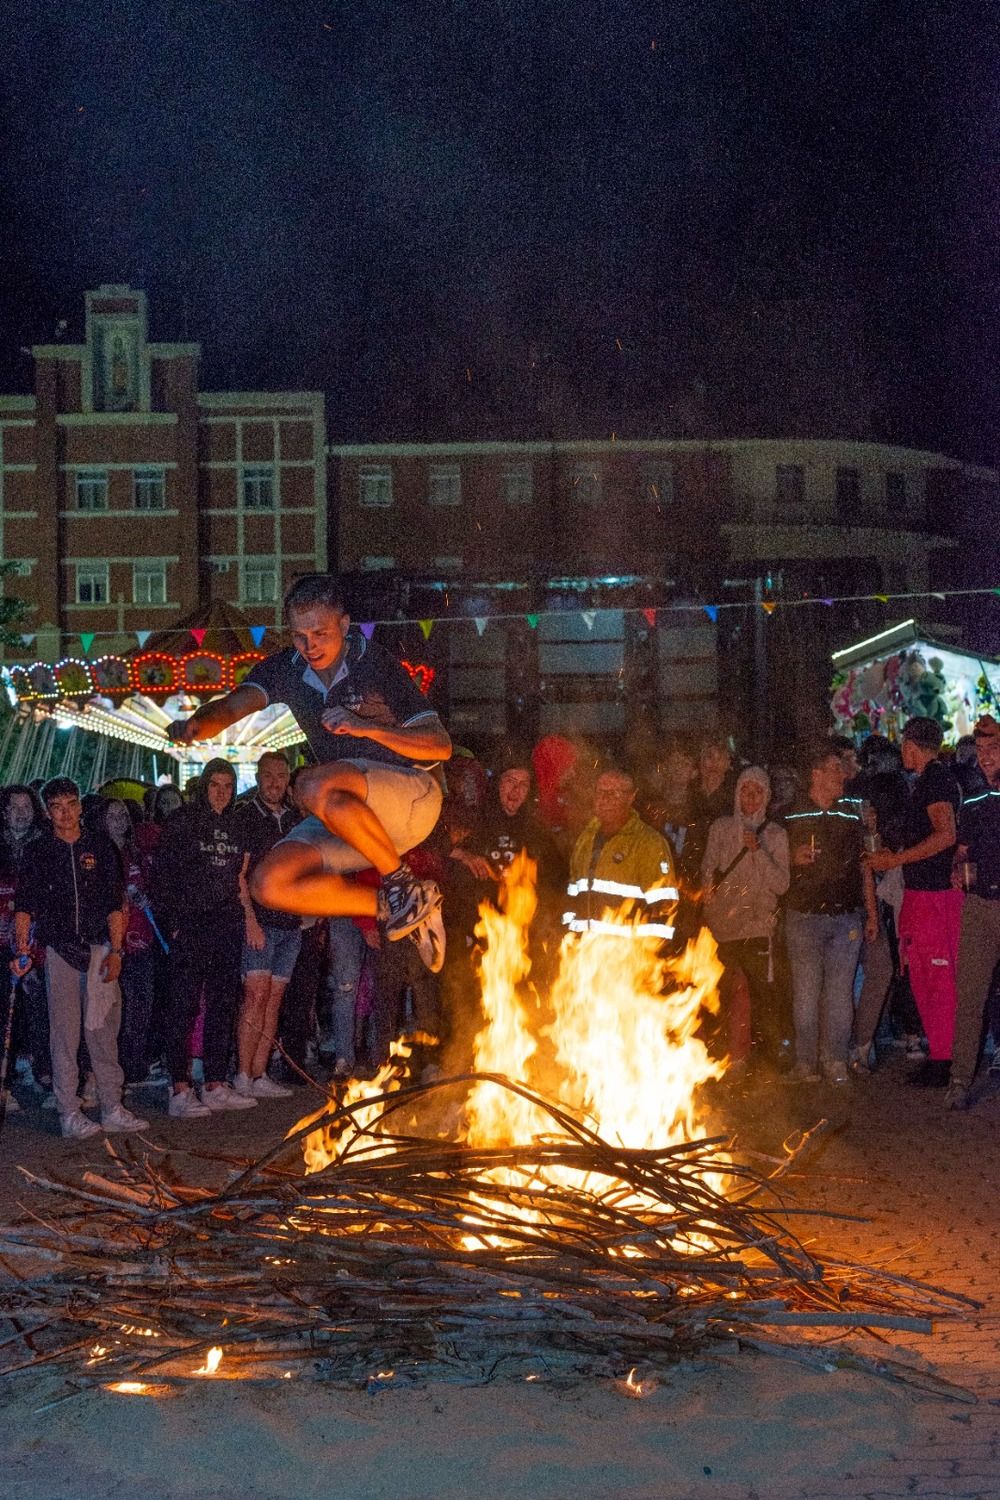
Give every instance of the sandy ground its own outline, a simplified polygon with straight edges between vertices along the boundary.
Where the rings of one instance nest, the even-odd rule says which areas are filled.
[[[1,1500],[70,1500],[147,1494],[157,1500],[311,1497],[521,1497],[754,1500],[796,1496],[811,1500],[943,1496],[998,1500],[1000,1482],[1000,1089],[989,1089],[975,1112],[945,1116],[939,1094],[906,1089],[896,1066],[839,1091],[781,1088],[728,1103],[725,1119],[745,1140],[772,1151],[789,1130],[827,1115],[838,1126],[793,1185],[799,1203],[865,1217],[866,1223],[804,1218],[800,1232],[828,1250],[926,1279],[981,1300],[982,1311],[938,1326],[932,1338],[892,1335],[893,1344],[852,1337],[849,1347],[910,1362],[966,1389],[968,1401],[945,1401],[905,1386],[838,1369],[814,1370],[777,1358],[746,1354],[681,1366],[644,1400],[631,1400],[610,1383],[446,1385],[355,1392],[324,1385],[302,1369],[291,1379],[258,1384],[217,1379],[157,1400],[95,1392],[40,1411],[67,1389],[62,1379],[34,1375],[0,1387]],[[102,1158],[101,1143],[67,1146],[55,1136],[52,1118],[28,1112],[8,1122],[0,1147],[0,1206],[9,1219],[46,1201],[15,1169],[74,1173]],[[221,1149],[256,1154],[305,1109],[298,1098],[206,1126],[202,1139]],[[193,1128],[154,1112],[151,1137],[176,1149],[194,1141]]]

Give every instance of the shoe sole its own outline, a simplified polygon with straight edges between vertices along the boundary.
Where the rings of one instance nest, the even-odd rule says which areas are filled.
[[[439,906],[425,919],[422,925],[409,934],[425,967],[433,974],[439,973],[443,966],[446,953],[446,939]]]

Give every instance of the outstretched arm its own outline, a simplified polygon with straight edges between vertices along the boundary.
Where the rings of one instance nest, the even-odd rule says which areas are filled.
[[[251,683],[244,683],[224,696],[203,704],[188,719],[174,721],[168,728],[168,737],[176,743],[190,744],[200,740],[211,739],[231,725],[267,705],[267,695],[263,689]]]

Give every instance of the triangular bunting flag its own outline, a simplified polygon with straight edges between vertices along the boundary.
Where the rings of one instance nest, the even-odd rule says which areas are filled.
[[[656,608],[648,607],[642,610],[643,617],[650,628],[654,627],[656,623]]]
[[[366,640],[371,640],[375,629],[375,622],[367,622],[360,625],[360,629],[362,634]]]
[[[718,612],[718,607],[714,605],[704,605],[703,607],[706,614],[713,623],[717,622]]]
[[[36,638],[35,634],[22,634],[20,638],[23,644],[27,647],[31,647]]]
[[[150,630],[140,630],[135,632],[136,638],[140,648],[145,647],[146,644],[152,633]]]
[[[525,617],[529,626],[533,630],[537,628],[539,618],[539,614],[529,614]]]
[[[475,617],[474,622],[479,636],[482,636],[486,628],[488,621],[487,617]]]
[[[192,628],[190,632],[196,643],[199,648],[202,646],[206,632],[206,628],[201,627],[197,628]]]
[[[422,619],[418,622],[425,640],[428,640],[433,629],[435,623],[433,619]]]
[[[834,602],[832,598],[825,598],[820,601],[827,607],[832,607]]]
[[[872,597],[877,601],[887,605],[889,601],[888,596],[883,594],[877,594]]]
[[[932,592],[932,597],[940,601],[944,602],[946,598],[945,594],[941,592]]]
[[[267,627],[263,625],[255,625],[250,627],[250,633],[255,647],[259,648],[263,640]]]
[[[91,649],[95,638],[95,632],[84,632],[80,634],[81,647],[85,656],[89,655]]]
[[[592,610],[581,611],[582,618],[587,627],[588,631],[591,631],[596,617],[596,611]]]
[[[773,601],[762,601],[762,608],[767,615],[772,615],[776,608],[776,603]]]

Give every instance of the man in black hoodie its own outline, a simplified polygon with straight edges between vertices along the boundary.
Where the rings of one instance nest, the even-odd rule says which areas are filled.
[[[219,1111],[253,1108],[257,1100],[239,1095],[227,1082],[235,1016],[240,990],[240,958],[246,929],[240,882],[245,852],[234,813],[236,776],[228,761],[216,758],[206,764],[193,800],[166,819],[154,859],[153,874],[155,905],[169,935],[171,976],[170,1006],[166,1025],[168,1069],[174,1086],[168,1113],[182,1119],[202,1118]],[[205,1004],[203,1052],[204,1084],[200,1103],[190,1083],[188,1042],[203,991]]]

